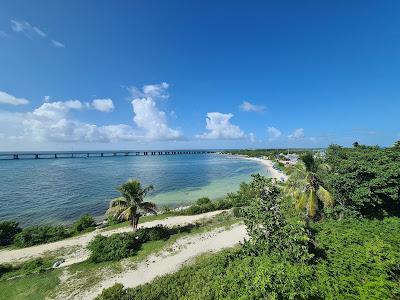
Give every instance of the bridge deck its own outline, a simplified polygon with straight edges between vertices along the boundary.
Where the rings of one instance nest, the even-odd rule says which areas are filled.
[[[214,151],[188,150],[176,150],[172,151],[85,151],[63,152],[53,152],[37,153],[33,152],[25,153],[0,153],[0,160],[32,159],[48,159],[71,158],[79,158],[102,157],[110,157],[133,156],[143,156],[166,155],[176,155],[199,154],[207,154],[214,153]]]

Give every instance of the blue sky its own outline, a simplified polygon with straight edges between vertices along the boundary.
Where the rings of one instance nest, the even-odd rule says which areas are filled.
[[[14,1],[1,1],[0,20],[0,150],[136,149],[278,147],[322,147],[334,143],[349,145],[356,140],[361,143],[387,146],[400,139],[400,1],[392,1],[104,1]]]

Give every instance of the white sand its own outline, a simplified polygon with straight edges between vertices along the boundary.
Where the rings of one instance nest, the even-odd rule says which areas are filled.
[[[89,233],[83,234],[79,236],[66,239],[55,242],[20,249],[10,250],[0,250],[0,264],[5,263],[10,263],[19,262],[42,256],[48,253],[61,251],[64,252],[72,252],[64,257],[65,261],[61,266],[65,266],[85,260],[88,256],[89,252],[85,249],[89,242],[98,234],[109,236],[115,233],[129,232],[133,229],[128,226],[110,230],[98,229]],[[153,227],[159,225],[170,226],[184,225],[196,222],[204,218],[209,218],[224,212],[220,210],[192,216],[177,216],[169,217],[163,220],[157,220],[140,224],[138,227]],[[74,248],[73,251],[65,251],[70,248]]]
[[[59,295],[60,299],[93,299],[101,292],[103,288],[107,288],[112,286],[117,283],[121,283],[126,287],[135,287],[151,281],[157,277],[176,271],[185,264],[197,256],[205,253],[214,252],[226,248],[232,247],[243,241],[247,236],[245,225],[233,225],[230,229],[218,228],[218,229],[193,236],[189,236],[178,240],[167,250],[157,255],[150,255],[147,260],[138,264],[135,269],[127,270],[120,274],[115,276],[111,276],[87,291],[76,291],[76,293],[67,295]]]
[[[256,161],[260,163],[265,166],[271,175],[272,178],[275,178],[279,180],[283,179],[283,181],[286,181],[287,179],[287,175],[286,175],[281,171],[273,168],[274,163],[270,160],[261,158],[250,157],[243,155],[233,155],[244,159]]]

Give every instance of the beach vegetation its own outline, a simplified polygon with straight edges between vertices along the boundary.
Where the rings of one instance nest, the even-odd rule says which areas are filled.
[[[36,245],[46,243],[57,241],[72,236],[71,231],[67,227],[63,226],[58,226],[45,225],[41,226],[35,226],[24,228],[20,233],[16,234],[14,238],[14,242],[15,246],[20,247],[27,247]]]
[[[80,233],[88,230],[93,229],[96,227],[96,223],[94,219],[91,215],[87,214],[86,214],[72,224],[72,230],[77,233]]]
[[[109,210],[108,208],[107,214],[115,217],[121,220],[130,220],[133,230],[136,230],[138,225],[139,219],[142,215],[142,212],[151,213],[156,214],[156,205],[153,203],[144,201],[145,196],[152,190],[155,188],[151,185],[143,188],[140,182],[132,179],[121,185],[118,189],[122,196],[118,198],[111,200]]]
[[[14,239],[15,235],[21,232],[22,230],[17,222],[13,221],[3,221],[1,222],[0,223],[0,246],[4,246],[12,244]]]

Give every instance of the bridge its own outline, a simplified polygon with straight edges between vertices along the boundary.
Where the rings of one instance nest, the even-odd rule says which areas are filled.
[[[73,158],[80,158],[103,157],[115,157],[138,156],[170,155],[208,154],[215,153],[214,151],[194,150],[185,150],[153,151],[140,151],[124,150],[122,151],[82,151],[60,152],[29,152],[7,153],[0,153],[0,160],[7,160],[30,159],[50,159]]]

